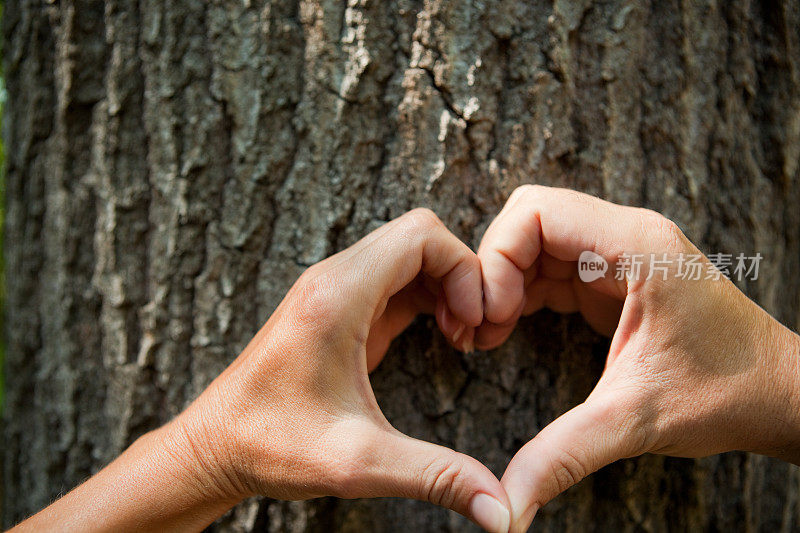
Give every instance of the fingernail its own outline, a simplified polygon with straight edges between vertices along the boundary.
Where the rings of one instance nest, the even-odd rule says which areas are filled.
[[[464,332],[465,328],[465,324],[461,323],[454,333],[452,339],[453,337],[453,344],[457,344],[460,337],[463,332]]]
[[[463,352],[467,354],[471,354],[474,350],[474,342],[473,340],[469,338],[465,338],[462,344],[462,348]]]
[[[470,503],[470,514],[475,522],[486,530],[492,533],[508,533],[510,525],[510,514],[507,508],[494,498],[484,493],[479,493],[473,497]]]

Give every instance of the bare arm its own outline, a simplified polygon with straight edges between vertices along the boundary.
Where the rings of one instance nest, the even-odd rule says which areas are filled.
[[[434,313],[443,332],[456,347],[469,347],[476,327],[483,319],[480,264],[474,252],[452,235],[430,211],[415,210],[381,227],[351,247],[314,266],[304,273],[272,316],[238,358],[174,422],[139,439],[115,461],[74,491],[19,526],[19,530],[57,530],[62,531],[199,530],[246,496],[260,494],[279,499],[298,500],[328,495],[349,498],[392,496],[421,499],[451,508],[492,531],[508,531],[509,501],[498,479],[477,460],[440,446],[410,438],[394,429],[381,413],[369,383],[368,372],[380,363],[392,339],[405,329],[418,313]]]

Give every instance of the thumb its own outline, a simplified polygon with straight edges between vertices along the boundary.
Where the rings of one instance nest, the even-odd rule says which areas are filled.
[[[439,445],[411,438],[393,429],[383,432],[377,443],[381,457],[379,469],[373,473],[369,482],[372,495],[406,497],[430,502],[453,510],[467,517],[483,528],[493,533],[508,533],[510,520],[510,506],[506,494],[499,481],[489,469],[474,458]]]
[[[593,472],[618,459],[636,455],[624,415],[614,402],[592,398],[574,408],[555,420],[519,450],[508,465],[501,482],[509,497],[512,511],[512,532],[526,532],[536,513],[543,505]]]

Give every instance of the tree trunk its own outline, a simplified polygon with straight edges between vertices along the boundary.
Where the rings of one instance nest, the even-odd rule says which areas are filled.
[[[760,279],[741,288],[787,325],[800,327],[800,4],[796,0],[716,2],[581,1],[313,0],[267,2],[263,0],[7,0],[3,25],[8,99],[5,138],[7,145],[7,393],[3,430],[3,525],[8,526],[44,506],[110,461],[138,436],[175,416],[240,352],[304,268],[347,246],[380,224],[416,206],[430,206],[456,234],[473,246],[516,185],[535,182],[579,189],[616,202],[651,207],[674,219],[705,252],[762,253]],[[464,356],[449,348],[430,318],[421,318],[395,344],[371,382],[390,422],[403,432],[474,455],[500,476],[513,453],[547,423],[586,397],[602,370],[609,342],[592,333],[580,318],[543,312],[523,321],[511,340],[495,351]],[[616,463],[591,476],[544,508],[535,521],[540,531],[793,530],[800,528],[799,469],[764,457],[731,452],[699,461],[649,456]],[[395,499],[348,501],[324,499],[305,502],[247,501],[212,527],[224,531],[464,531],[471,527],[463,518],[425,503]]]

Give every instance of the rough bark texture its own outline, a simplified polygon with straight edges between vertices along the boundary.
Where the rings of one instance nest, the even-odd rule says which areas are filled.
[[[652,207],[673,218],[704,251],[763,253],[761,279],[742,288],[789,327],[800,327],[800,7],[798,1],[608,1],[266,0],[10,0],[3,21],[9,101],[7,107],[7,401],[3,429],[3,522],[7,526],[38,509],[112,459],[139,435],[174,416],[239,353],[302,270],[413,206],[429,206],[464,240],[474,246],[509,194],[518,184],[534,182],[577,188],[617,202]],[[372,379],[380,404],[398,429],[472,454],[500,475],[512,454],[545,424],[587,396],[602,368],[608,342],[593,334],[580,319],[543,312],[523,322],[511,341],[496,351],[463,356],[447,347],[431,320],[421,319],[399,340]],[[788,530],[800,528],[799,469],[762,457],[735,453],[696,461],[650,456],[619,462],[590,477],[542,510],[536,522],[541,531]],[[226,531],[463,531],[471,526],[452,513],[419,502],[398,500],[348,501],[325,499],[300,503],[246,501],[213,527]]]

